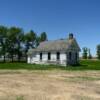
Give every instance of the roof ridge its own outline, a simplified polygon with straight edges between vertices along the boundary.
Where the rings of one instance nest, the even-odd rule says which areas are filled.
[[[40,42],[41,43],[50,42],[61,41],[65,41],[66,40],[67,42],[67,39],[59,39],[55,40],[51,40]]]

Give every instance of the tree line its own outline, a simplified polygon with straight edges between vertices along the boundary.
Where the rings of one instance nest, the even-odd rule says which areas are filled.
[[[17,59],[17,61],[20,61],[22,56],[26,57],[27,60],[27,52],[29,48],[36,48],[38,46],[40,42],[47,41],[47,36],[46,32],[42,32],[38,37],[37,33],[32,30],[28,31],[30,32],[25,33],[23,29],[18,27],[16,27],[14,26],[9,28],[5,26],[0,26],[0,56],[4,57],[3,58],[4,63],[6,61],[6,57],[10,59],[13,63],[15,55]]]
[[[23,29],[19,27],[15,27],[15,26],[9,28],[5,26],[0,26],[0,57],[3,57],[3,61],[5,62],[7,57],[8,58],[11,59],[9,60],[13,62],[14,61],[14,57],[18,59],[17,60],[19,63],[22,57],[24,57],[27,62],[27,53],[30,48],[35,48],[41,43],[39,42],[47,41],[47,36],[46,32],[42,32],[38,37],[37,33],[32,30],[30,30],[30,31],[26,33]],[[92,55],[90,49],[86,47],[85,47],[81,50],[83,50],[82,57],[84,59],[92,59]],[[97,58],[100,59],[100,45],[97,45]]]
[[[85,47],[81,50],[83,50],[82,57],[84,59],[92,59],[93,58],[91,52],[89,48]],[[96,51],[97,59],[99,59],[100,61],[100,43],[98,46],[97,44]]]

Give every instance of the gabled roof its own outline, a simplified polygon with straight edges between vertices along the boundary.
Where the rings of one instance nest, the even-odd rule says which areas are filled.
[[[35,49],[30,49],[28,52],[28,54],[32,54],[34,52],[43,52],[56,51],[61,51],[74,50],[80,51],[80,48],[75,38],[70,39],[68,38],[69,39],[59,40],[49,41],[41,42],[39,46]]]

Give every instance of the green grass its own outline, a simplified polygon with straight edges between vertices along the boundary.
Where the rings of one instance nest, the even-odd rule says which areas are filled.
[[[19,96],[15,99],[18,100],[24,100],[23,96]]]
[[[69,66],[65,67],[53,65],[38,65],[34,64],[20,63],[0,63],[0,69],[5,70],[9,69],[12,70],[18,70],[22,69],[31,70],[52,70],[56,69],[65,70],[100,70],[100,61],[86,60],[82,60],[81,59],[80,64],[79,66]]]

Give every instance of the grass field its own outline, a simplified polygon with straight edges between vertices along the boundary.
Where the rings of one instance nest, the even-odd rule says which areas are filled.
[[[68,70],[100,70],[100,61],[90,60],[82,60],[81,62],[80,60],[80,65],[78,66],[69,66],[65,67],[53,65],[37,65],[33,64],[21,63],[0,63],[0,69],[4,69],[2,70],[6,69],[15,70],[25,69],[30,70],[51,70],[55,69]]]
[[[80,62],[80,66],[69,66],[65,68],[65,67],[49,65],[50,66],[38,65],[33,65],[22,63],[0,63],[0,69],[4,69],[2,70],[0,70],[0,100],[100,100],[100,61],[93,61],[85,60]]]

